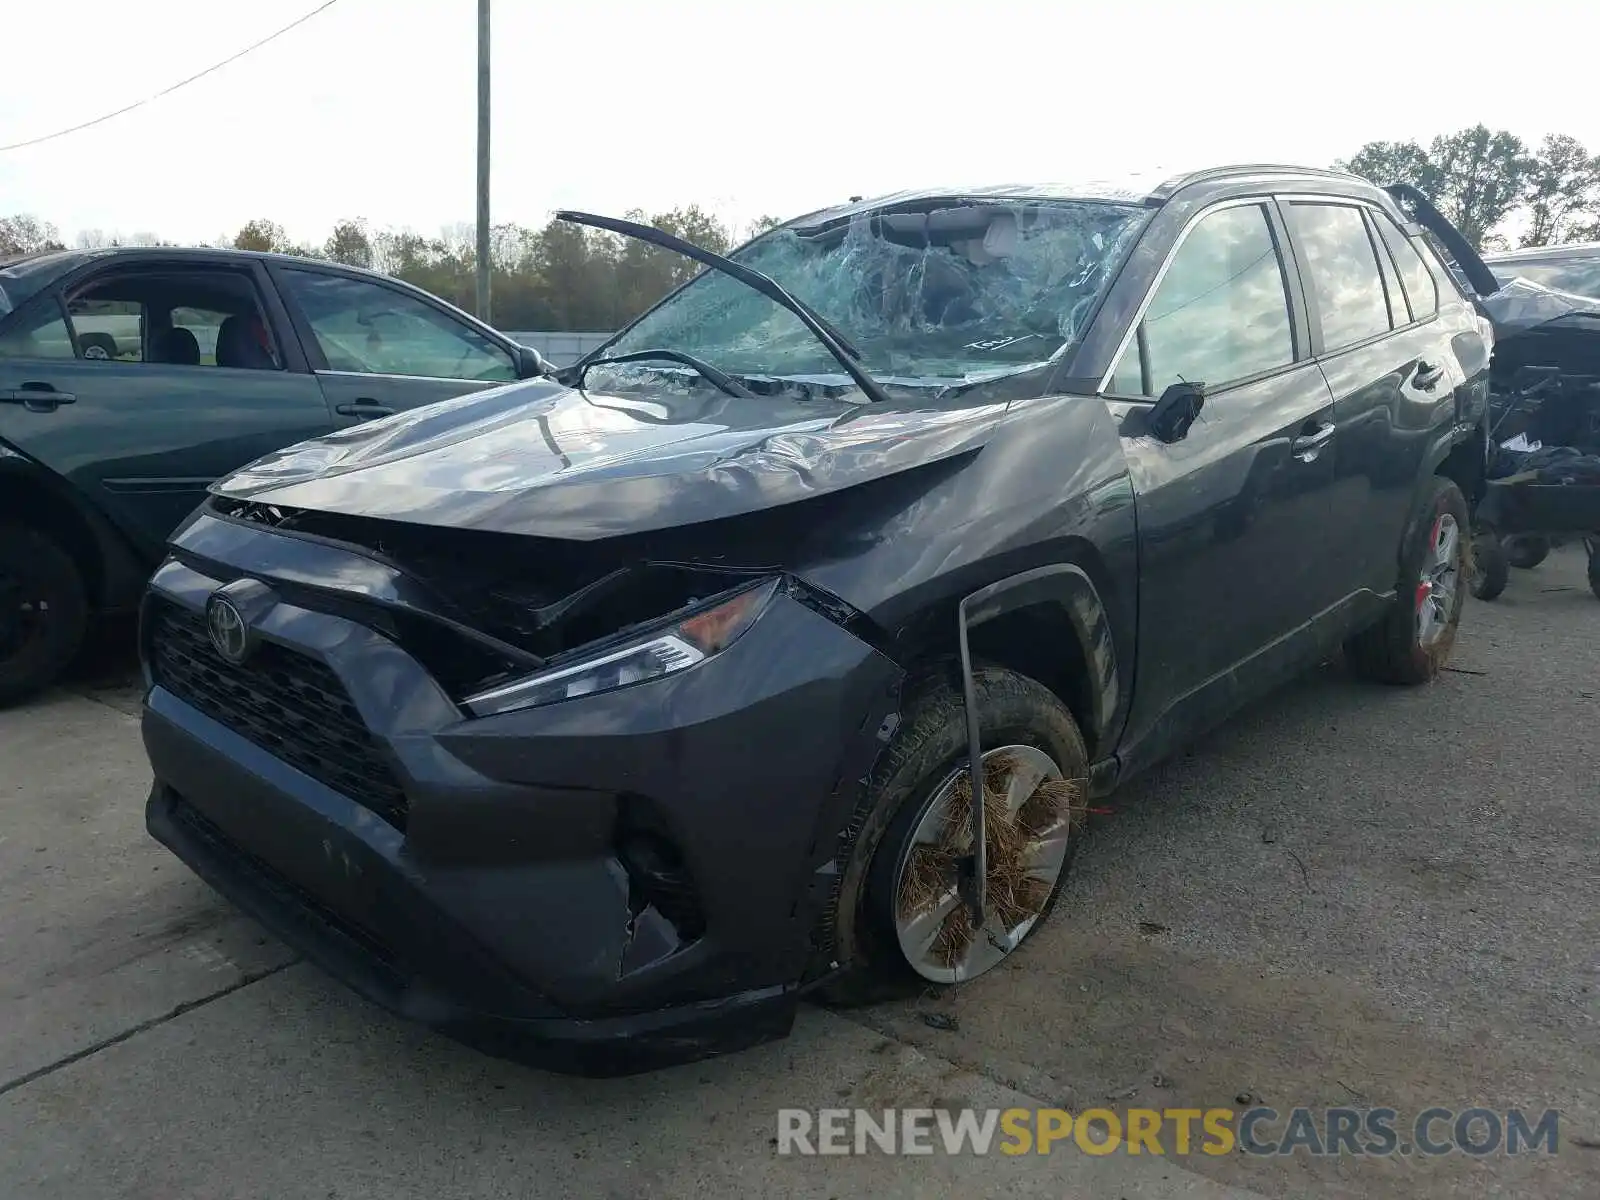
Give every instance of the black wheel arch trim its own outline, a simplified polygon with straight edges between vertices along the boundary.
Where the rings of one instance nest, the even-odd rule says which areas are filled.
[[[968,632],[1007,614],[1042,605],[1055,605],[1064,613],[1076,635],[1090,674],[1088,692],[1090,727],[1084,731],[1092,756],[1103,755],[1115,731],[1112,727],[1123,697],[1115,643],[1109,614],[1094,581],[1082,567],[1072,563],[1054,563],[1038,566],[987,584],[963,597],[958,608]]]

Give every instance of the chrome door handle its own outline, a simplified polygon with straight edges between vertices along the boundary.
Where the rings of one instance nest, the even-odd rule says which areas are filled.
[[[1420,362],[1413,382],[1416,387],[1422,390],[1431,390],[1440,382],[1444,375],[1444,368],[1424,362]]]
[[[1332,422],[1322,422],[1313,431],[1305,433],[1295,438],[1290,448],[1294,458],[1307,463],[1315,461],[1324,445],[1332,438],[1337,428]]]

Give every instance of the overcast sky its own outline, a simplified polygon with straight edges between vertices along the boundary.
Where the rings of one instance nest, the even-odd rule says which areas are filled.
[[[1532,140],[1566,131],[1600,151],[1600,111],[1591,70],[1559,47],[1600,45],[1600,15],[1592,4],[1458,0],[1103,1],[943,0],[675,0],[495,0],[493,220],[538,224],[558,205],[613,212],[700,203],[739,223],[765,212],[788,216],[847,197],[927,183],[1092,178],[1229,161],[1267,160],[1323,165],[1373,139],[1426,138],[1483,120]],[[0,156],[0,215],[26,211],[56,224],[70,243],[84,229],[213,240],[259,215],[319,243],[334,220],[357,216],[426,233],[474,218],[476,0],[341,0],[306,24],[202,81],[96,128]],[[317,7],[315,0],[11,0],[0,27],[0,146],[88,120],[175,83]]]

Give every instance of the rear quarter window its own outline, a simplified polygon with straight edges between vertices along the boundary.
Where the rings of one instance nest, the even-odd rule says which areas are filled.
[[[1432,272],[1413,243],[1387,214],[1374,210],[1371,215],[1399,270],[1414,320],[1423,320],[1435,314],[1438,307],[1437,283]]]

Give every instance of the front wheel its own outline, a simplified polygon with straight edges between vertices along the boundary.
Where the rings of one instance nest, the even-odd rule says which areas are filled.
[[[1446,477],[1433,477],[1408,527],[1400,555],[1402,567],[1396,595],[1386,616],[1375,625],[1351,638],[1345,649],[1354,673],[1374,681],[1404,685],[1422,684],[1435,678],[1447,661],[1456,636],[1472,563],[1468,504],[1458,486]]]
[[[907,994],[919,987],[952,985],[986,973],[1008,958],[1053,909],[1078,844],[1088,777],[1088,755],[1072,714],[1052,692],[1031,678],[993,666],[974,672],[983,754],[987,902],[984,923],[976,928],[959,883],[959,865],[973,849],[965,713],[960,687],[950,678],[929,679],[910,692],[902,725],[870,783],[841,883],[834,925],[846,971],[823,991],[824,998],[836,1004],[857,1004]]]

